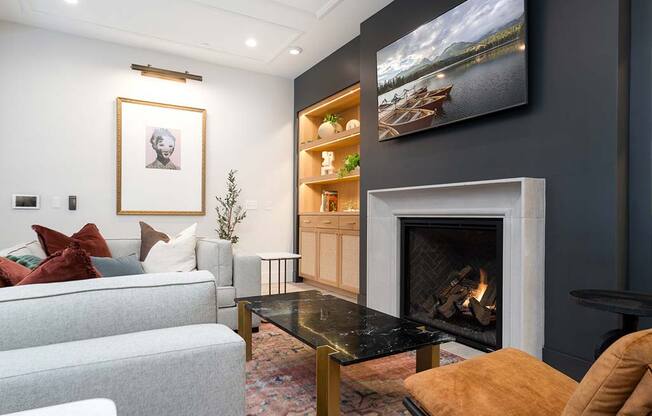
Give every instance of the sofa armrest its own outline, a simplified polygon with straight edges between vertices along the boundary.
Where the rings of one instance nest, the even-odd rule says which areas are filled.
[[[215,277],[218,286],[233,286],[233,251],[231,241],[209,238],[201,238],[197,240],[196,248],[197,266],[198,270],[206,270],[211,272]]]
[[[236,297],[240,297],[257,296],[261,294],[261,261],[260,256],[243,254],[236,254],[234,257],[233,268],[234,266],[233,277],[233,285],[236,290]]]

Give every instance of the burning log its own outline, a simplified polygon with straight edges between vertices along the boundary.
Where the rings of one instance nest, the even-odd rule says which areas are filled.
[[[488,326],[491,322],[492,314],[493,316],[493,311],[489,308],[481,304],[477,299],[472,297],[469,301],[469,305],[471,313],[480,324],[484,326]]]
[[[464,301],[467,297],[469,293],[467,289],[458,285],[452,288],[448,296],[444,302],[440,302],[440,306],[436,307],[436,311],[443,316],[448,319],[452,317],[457,311],[461,310],[461,306]]]
[[[471,266],[468,265],[459,271],[454,271],[449,274],[446,281],[447,287],[439,296],[439,304],[445,304],[448,298],[452,293],[458,287],[459,283],[469,276],[473,270]]]

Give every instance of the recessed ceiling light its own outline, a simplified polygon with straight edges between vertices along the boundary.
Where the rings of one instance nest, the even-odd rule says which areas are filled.
[[[246,46],[252,48],[257,46],[257,40],[254,38],[248,38],[245,42]]]
[[[78,4],[78,0],[64,0],[64,2],[70,5],[74,5]]]
[[[298,55],[302,53],[303,51],[303,49],[297,46],[293,47],[292,47],[288,50],[289,54],[294,55]]]

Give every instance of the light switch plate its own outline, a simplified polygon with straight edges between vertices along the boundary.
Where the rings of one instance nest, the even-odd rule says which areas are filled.
[[[61,197],[57,196],[53,196],[51,199],[51,205],[53,209],[60,209],[61,207]]]
[[[264,204],[264,209],[267,210],[272,210],[273,208],[273,201],[269,200],[266,200]]]
[[[256,210],[258,207],[257,200],[247,200],[245,205],[247,210]]]

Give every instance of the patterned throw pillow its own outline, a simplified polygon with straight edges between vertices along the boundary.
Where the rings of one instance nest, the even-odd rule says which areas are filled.
[[[9,255],[6,257],[10,260],[28,268],[33,271],[43,260],[43,259],[33,255],[21,255],[19,256]]]

